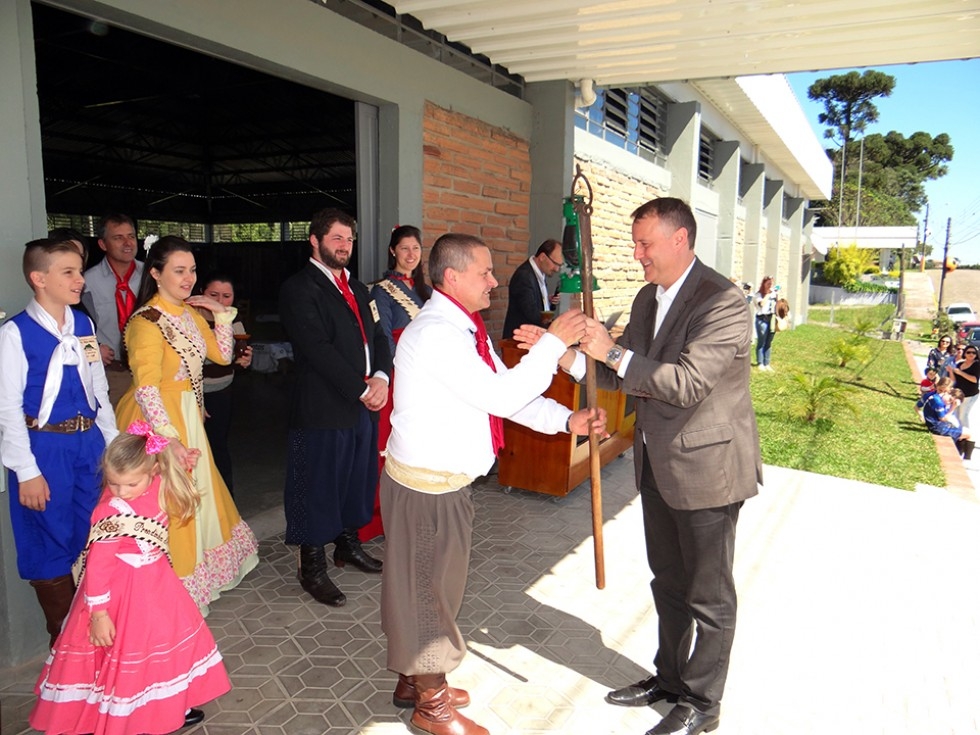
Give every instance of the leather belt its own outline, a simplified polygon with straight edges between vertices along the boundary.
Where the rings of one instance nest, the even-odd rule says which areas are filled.
[[[87,431],[95,424],[95,419],[89,418],[79,415],[58,423],[47,423],[42,427],[38,425],[38,419],[25,414],[25,419],[26,425],[29,430],[45,432],[68,434]]]
[[[124,372],[128,372],[129,370],[128,366],[120,360],[114,360],[109,363],[105,365],[105,369],[111,371]]]

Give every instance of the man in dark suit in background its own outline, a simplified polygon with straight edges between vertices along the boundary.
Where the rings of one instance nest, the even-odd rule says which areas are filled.
[[[542,311],[549,311],[552,306],[546,278],[557,273],[564,263],[561,242],[553,239],[548,239],[541,244],[534,255],[518,267],[512,276],[508,285],[508,306],[505,318],[503,333],[503,339],[511,339],[515,329],[523,324],[543,326]]]
[[[356,531],[371,519],[378,476],[377,437],[377,412],[386,404],[392,359],[385,334],[378,324],[378,315],[365,284],[350,278],[346,267],[352,254],[355,222],[348,214],[332,208],[315,213],[310,224],[311,261],[283,284],[280,294],[280,318],[294,349],[296,368],[290,423],[284,508],[287,522],[285,543],[300,545],[299,579],[303,588],[319,603],[341,607],[347,599],[328,576],[324,544],[335,542],[334,561],[339,567],[348,562],[366,572],[382,572],[382,563],[362,550]]]
[[[629,325],[616,345],[600,323],[592,319],[581,349],[599,361],[599,384],[638,397],[634,452],[636,480],[641,496],[648,561],[654,576],[652,589],[659,620],[659,648],[654,659],[656,674],[634,685],[610,692],[606,698],[612,704],[643,707],[663,699],[677,704],[647,735],[696,734],[713,730],[719,725],[720,703],[727,675],[735,625],[737,599],[732,572],[736,523],[743,500],[757,494],[762,478],[758,434],[749,391],[751,325],[744,296],[728,279],[701,263],[694,255],[696,223],[689,205],[676,198],[659,198],[646,203],[633,213],[634,258],[642,265],[647,283],[634,299]],[[562,362],[567,365],[573,356],[568,352]]]

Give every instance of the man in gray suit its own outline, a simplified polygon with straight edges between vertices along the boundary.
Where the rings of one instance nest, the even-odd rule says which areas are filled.
[[[643,266],[646,283],[633,302],[630,323],[616,344],[600,323],[592,319],[581,349],[599,361],[599,384],[638,397],[634,451],[636,480],[641,495],[648,562],[654,577],[651,585],[659,620],[659,648],[654,659],[656,673],[640,682],[608,693],[607,702],[625,706],[646,706],[662,699],[677,704],[647,735],[694,735],[716,729],[734,634],[737,602],[732,570],[737,519],[743,500],[757,494],[762,478],[758,435],[749,389],[751,335],[745,298],[736,285],[695,258],[696,221],[689,206],[677,198],[658,198],[633,211],[634,258]],[[569,352],[562,360],[576,374]]]

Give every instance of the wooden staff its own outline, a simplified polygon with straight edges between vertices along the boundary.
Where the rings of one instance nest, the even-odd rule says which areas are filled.
[[[594,317],[593,293],[591,220],[593,195],[591,184],[581,170],[580,166],[576,163],[576,172],[571,185],[571,195],[574,209],[578,215],[581,250],[581,259],[580,268],[582,291],[582,305],[584,313],[590,318]],[[596,587],[601,590],[605,587],[601,477],[600,437],[590,430],[588,436],[589,442],[592,510]],[[596,364],[594,359],[586,355],[586,398],[588,408],[598,408]],[[588,191],[587,197],[575,198],[576,183],[581,180]]]

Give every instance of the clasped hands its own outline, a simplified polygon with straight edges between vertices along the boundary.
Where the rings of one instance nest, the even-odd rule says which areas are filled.
[[[568,348],[577,346],[580,351],[601,362],[605,360],[607,353],[616,344],[602,323],[595,319],[588,317],[578,309],[565,312],[554,319],[547,330],[542,327],[528,324],[523,325],[514,331],[514,338],[519,348],[526,350],[536,344],[542,335],[549,332],[560,338]],[[561,366],[567,369],[574,358],[573,350],[569,350],[560,362]]]
[[[388,383],[381,378],[377,377],[366,378],[367,391],[360,399],[369,410],[374,411],[380,411],[388,401]]]

